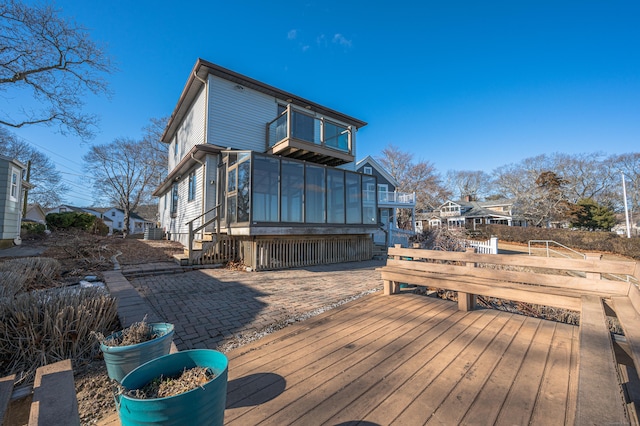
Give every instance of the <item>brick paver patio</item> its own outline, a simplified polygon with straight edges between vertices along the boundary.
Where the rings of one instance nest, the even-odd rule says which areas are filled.
[[[288,322],[292,322],[308,313],[320,310],[373,289],[380,289],[382,285],[379,272],[374,270],[385,262],[373,260],[269,272],[246,272],[221,269],[205,269],[176,274],[129,278],[130,283],[149,304],[159,317],[175,325],[175,343],[179,350],[202,348],[216,349],[233,339],[246,339],[262,332],[274,325],[279,326]]]

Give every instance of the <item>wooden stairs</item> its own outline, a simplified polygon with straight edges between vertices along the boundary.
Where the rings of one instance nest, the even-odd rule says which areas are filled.
[[[180,266],[185,266],[198,265],[202,264],[202,258],[203,254],[216,245],[218,241],[217,235],[215,233],[205,232],[201,239],[193,239],[193,247],[190,251],[188,247],[185,247],[182,254],[174,254],[173,257]]]

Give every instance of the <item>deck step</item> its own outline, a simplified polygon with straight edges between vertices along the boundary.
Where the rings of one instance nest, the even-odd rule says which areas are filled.
[[[189,258],[188,254],[174,254],[172,255],[177,264],[181,266],[189,266]]]

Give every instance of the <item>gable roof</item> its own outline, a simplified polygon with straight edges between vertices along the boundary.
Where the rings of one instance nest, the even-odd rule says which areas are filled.
[[[319,113],[324,116],[331,117],[359,128],[364,127],[367,123],[287,92],[204,60],[199,57],[191,72],[176,106],[170,117],[166,128],[160,140],[168,143],[191,105],[204,85],[207,78],[210,74],[237,84],[260,92]]]
[[[396,187],[399,185],[396,179],[391,176],[382,165],[380,165],[372,156],[368,156],[361,160],[356,163],[356,171],[362,166],[368,163],[373,167],[388,181]]]

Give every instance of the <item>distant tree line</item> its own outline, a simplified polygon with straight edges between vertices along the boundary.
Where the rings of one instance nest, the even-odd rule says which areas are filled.
[[[414,161],[411,153],[404,151],[393,145],[388,145],[382,152],[378,160],[399,183],[398,191],[416,192],[417,210],[427,212],[435,209],[448,199],[463,199],[467,196],[479,201],[507,198],[514,200],[514,215],[527,221],[530,226],[547,226],[554,223],[569,222],[572,226],[583,229],[611,229],[615,224],[615,214],[623,211],[624,201],[621,176],[625,176],[628,207],[633,212],[640,211],[640,153],[631,153],[611,155],[600,153],[566,154],[562,153],[544,154],[500,167],[490,173],[479,170],[449,170],[443,177],[429,161]],[[400,224],[407,221],[406,212],[400,214]]]

